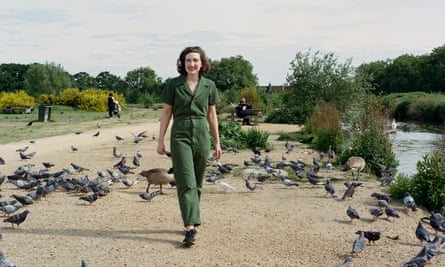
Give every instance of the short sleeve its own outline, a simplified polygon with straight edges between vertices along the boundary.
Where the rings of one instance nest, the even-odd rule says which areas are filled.
[[[217,105],[219,102],[220,101],[217,89],[214,83],[212,81],[212,86],[210,88],[209,100],[208,105]]]
[[[173,85],[172,81],[171,80],[167,82],[165,87],[164,88],[161,93],[161,100],[165,103],[170,105],[174,105],[174,98],[175,88]]]

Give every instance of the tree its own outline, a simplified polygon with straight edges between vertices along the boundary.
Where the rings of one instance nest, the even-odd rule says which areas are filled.
[[[211,69],[207,76],[215,82],[217,88],[222,92],[233,89],[234,90],[240,90],[244,88],[252,87],[256,86],[258,81],[257,77],[253,72],[253,67],[251,63],[243,58],[243,57],[239,55],[233,57],[227,58],[223,58],[219,61],[210,61]]]
[[[351,61],[350,59],[343,63],[338,63],[336,57],[331,53],[324,54],[318,51],[313,54],[310,49],[307,53],[298,52],[295,57],[291,62],[290,72],[287,76],[287,80],[293,89],[286,93],[283,101],[286,111],[282,110],[278,112],[289,117],[285,119],[293,122],[304,123],[319,102],[322,101],[334,103],[341,112],[345,112],[351,107],[355,105],[360,105],[359,100],[366,92],[367,85],[366,81],[354,79],[354,70],[351,66]],[[289,120],[291,116],[295,117]]]
[[[30,65],[18,64],[11,63],[9,64],[0,64],[0,91],[13,92],[19,90],[23,90],[24,88],[25,75]]]
[[[130,102],[136,103],[137,102],[145,104],[147,99],[151,99],[155,96],[159,96],[161,91],[162,85],[162,79],[156,75],[155,71],[149,67],[141,67],[128,72],[125,78],[125,83],[126,81],[128,90],[126,96]]]
[[[118,92],[125,92],[127,88],[125,81],[120,78],[120,77],[110,73],[111,72],[106,71],[99,73],[96,77],[97,87],[100,89],[104,90],[108,90]]]
[[[426,85],[423,91],[445,92],[445,45],[437,48],[434,48],[432,52],[429,56],[421,57],[421,60],[419,69],[421,73],[422,80],[421,81],[422,85]]]
[[[46,63],[45,65],[37,63],[32,63],[26,73],[24,83],[26,92],[33,96],[37,97],[41,94],[48,94],[57,95],[61,91],[66,88],[71,87],[70,77],[69,73],[65,71],[61,65],[57,65],[53,63]]]
[[[79,90],[82,90],[90,88],[97,88],[97,82],[95,78],[87,73],[88,72],[81,72],[74,74],[71,78],[72,86],[75,88],[79,88]]]

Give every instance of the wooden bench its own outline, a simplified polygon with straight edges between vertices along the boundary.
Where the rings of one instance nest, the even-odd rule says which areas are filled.
[[[232,122],[235,122],[237,118],[241,120],[245,118],[248,118],[252,124],[257,124],[257,121],[258,119],[263,117],[261,109],[250,109],[248,110],[250,114],[242,118],[239,118],[236,114],[236,110],[234,109],[232,109],[228,112],[230,113],[229,118]]]
[[[3,108],[3,113],[12,114],[31,114],[33,112],[33,108],[31,107],[17,107],[7,106]]]

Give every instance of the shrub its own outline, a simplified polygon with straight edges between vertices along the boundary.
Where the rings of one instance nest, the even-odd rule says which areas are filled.
[[[227,123],[220,123],[219,126],[220,141],[221,145],[227,145],[225,146],[235,147],[239,149],[243,149],[247,148],[246,138],[246,134],[245,133],[242,129],[240,125],[234,122],[229,122]]]
[[[35,103],[35,101],[34,97],[28,95],[25,91],[21,90],[14,92],[0,92],[0,108],[3,108],[8,106],[15,107],[34,107]]]
[[[80,92],[79,97],[79,101],[77,107],[82,110],[89,110],[93,111],[104,112],[108,110],[107,102],[108,94],[110,93],[104,90],[94,89],[87,89]],[[118,100],[122,108],[126,107],[125,106],[125,99],[122,94],[113,93],[115,99]]]
[[[263,104],[260,96],[256,88],[245,88],[241,90],[239,99],[244,98],[245,98],[247,103],[253,106],[252,107],[252,108],[257,109],[262,109]]]
[[[64,105],[75,106],[77,105],[80,97],[80,92],[78,88],[67,88],[60,93],[59,98],[59,103]]]
[[[246,142],[249,148],[259,147],[262,148],[266,148],[268,144],[267,141],[270,135],[267,131],[263,131],[259,130],[254,127],[248,130],[246,136]]]
[[[38,100],[37,100],[39,104],[48,105],[56,105],[58,103],[58,99],[55,95],[49,94],[41,94],[40,96],[39,94]]]

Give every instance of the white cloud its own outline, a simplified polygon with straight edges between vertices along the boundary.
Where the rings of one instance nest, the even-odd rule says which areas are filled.
[[[405,0],[370,1],[348,0],[327,1],[315,0],[276,0],[214,1],[196,0],[192,2],[175,0],[158,1],[132,0],[120,1],[88,0],[68,1],[44,0],[36,1],[5,1],[0,12],[0,51],[3,63],[56,62],[73,74],[84,70],[94,76],[103,71],[108,71],[122,77],[129,71],[142,66],[151,66],[163,79],[176,75],[175,68],[176,58],[183,47],[190,45],[201,45],[212,59],[241,55],[252,63],[261,84],[273,83],[278,84],[284,83],[290,62],[298,51],[305,51],[310,48],[324,52],[333,52],[341,61],[351,57],[355,66],[365,62],[394,58],[405,53],[418,55],[428,53],[435,47],[442,46],[445,40],[442,28],[445,19],[441,12],[445,7],[445,2],[437,0],[427,1]]]

